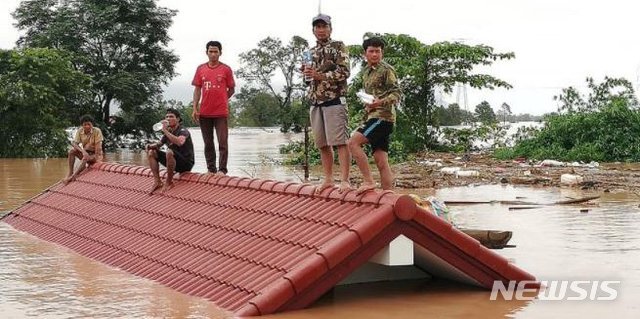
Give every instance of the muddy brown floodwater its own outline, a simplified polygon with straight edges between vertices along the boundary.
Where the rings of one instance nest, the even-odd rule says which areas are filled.
[[[541,203],[551,203],[565,199],[597,195],[601,197],[592,204],[559,206],[551,205],[525,210],[509,210],[509,205],[491,204],[449,206],[453,220],[459,227],[505,230],[514,231],[511,243],[517,247],[495,251],[543,281],[569,280],[606,281],[620,281],[616,288],[617,298],[612,301],[535,300],[531,301],[490,301],[490,291],[441,280],[422,280],[360,284],[336,287],[307,309],[267,316],[266,318],[578,318],[638,318],[640,314],[640,228],[640,197],[622,187],[598,187],[589,189],[527,186],[477,181],[462,183],[468,186],[401,189],[397,191],[425,196],[432,195],[447,201],[495,201],[522,200]],[[0,222],[0,318],[225,318],[231,316],[209,301],[181,294],[161,285],[78,255],[72,251],[15,230],[5,223]],[[300,172],[272,164],[264,158],[278,159],[277,146],[293,137],[261,130],[233,130],[231,136],[230,174],[284,180],[299,181]],[[66,159],[0,159],[0,211],[10,211],[63,177],[66,169]],[[139,153],[124,151],[109,155],[109,160],[144,165],[146,159]],[[195,171],[204,171],[203,159],[199,158]],[[196,153],[202,156],[200,142],[196,142]]]

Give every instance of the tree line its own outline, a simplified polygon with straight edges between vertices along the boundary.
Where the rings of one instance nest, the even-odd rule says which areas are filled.
[[[179,59],[168,47],[168,30],[177,11],[157,6],[155,0],[124,1],[120,0],[93,0],[71,1],[26,0],[21,2],[13,16],[22,34],[13,50],[0,50],[0,157],[35,157],[64,155],[67,148],[64,128],[77,125],[78,116],[87,113],[95,115],[112,148],[124,136],[154,138],[151,127],[168,106],[178,108],[185,114],[191,114],[191,102],[167,101],[162,98],[162,86],[175,76],[175,64]],[[486,100],[475,106],[473,112],[462,109],[458,104],[440,105],[436,98],[436,91],[451,93],[456,85],[462,84],[477,89],[511,88],[510,83],[488,74],[474,72],[477,66],[490,66],[496,62],[515,58],[514,52],[497,52],[488,45],[471,45],[447,41],[427,44],[407,34],[379,34],[367,33],[363,36],[381,36],[386,43],[385,58],[396,70],[404,95],[398,110],[397,130],[393,133],[390,153],[413,153],[431,149],[443,149],[440,127],[479,122],[489,125],[517,121],[542,119],[526,114],[512,115],[510,105],[504,103],[495,110]],[[255,48],[242,53],[239,58],[241,64],[235,75],[246,82],[231,102],[231,124],[245,126],[280,126],[282,131],[299,131],[308,126],[308,106],[304,98],[304,88],[299,70],[302,53],[310,44],[300,36],[293,36],[287,43],[271,36],[259,41]],[[559,113],[544,118],[549,122],[559,116],[601,112],[611,105],[613,100],[622,100],[633,112],[632,87],[623,79],[608,79],[600,85],[588,78],[588,84],[594,91],[588,96],[582,96],[575,88],[564,89],[556,99],[560,106]],[[358,72],[365,64],[361,44],[348,45],[354,76],[349,86],[348,101],[352,128],[361,123],[362,106],[354,94],[363,86]],[[185,115],[186,125],[193,125]],[[115,115],[111,115],[116,107],[120,111]]]

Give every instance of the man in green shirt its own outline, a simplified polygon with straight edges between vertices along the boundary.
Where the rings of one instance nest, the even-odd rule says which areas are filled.
[[[363,76],[364,92],[374,96],[373,102],[364,105],[364,110],[367,115],[367,121],[353,133],[349,141],[349,148],[363,176],[363,182],[356,192],[361,193],[374,189],[376,185],[373,179],[368,163],[368,159],[362,147],[366,142],[371,145],[373,156],[381,177],[381,186],[383,190],[390,190],[393,185],[393,176],[388,161],[389,140],[396,118],[395,107],[400,101],[401,93],[395,71],[392,66],[381,60],[383,56],[384,42],[381,38],[374,37],[364,40],[363,45],[367,66],[362,70]]]

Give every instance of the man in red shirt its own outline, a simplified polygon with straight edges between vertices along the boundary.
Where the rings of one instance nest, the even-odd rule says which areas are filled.
[[[220,41],[209,41],[206,45],[206,53],[208,57],[208,62],[198,66],[192,82],[194,87],[192,116],[195,122],[199,123],[205,147],[204,149],[208,172],[227,175],[228,145],[228,100],[234,93],[235,84],[231,67],[219,61],[222,49]],[[218,140],[219,164],[216,167],[216,157],[213,133],[214,129]]]

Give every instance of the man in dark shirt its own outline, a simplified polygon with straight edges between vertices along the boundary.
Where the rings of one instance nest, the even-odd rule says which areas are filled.
[[[189,131],[185,128],[181,127],[180,124],[182,122],[180,114],[176,109],[170,108],[166,112],[165,120],[162,121],[163,125],[162,131],[164,135],[159,142],[146,145],[146,149],[148,157],[149,165],[154,177],[154,183],[150,191],[151,193],[162,186],[164,192],[173,186],[173,178],[174,172],[182,173],[191,170],[194,164],[194,149],[191,137]],[[167,176],[166,181],[163,186],[159,173],[159,163],[163,165],[167,168]],[[166,152],[159,149],[163,144],[167,144],[167,148]]]

